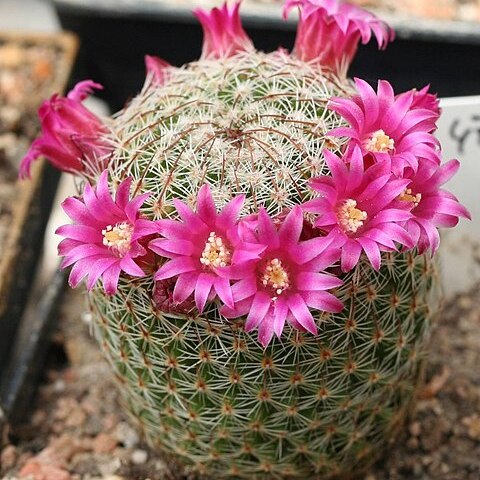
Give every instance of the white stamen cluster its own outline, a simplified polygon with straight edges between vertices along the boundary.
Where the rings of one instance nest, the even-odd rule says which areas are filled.
[[[261,281],[264,287],[269,287],[273,289],[276,295],[279,295],[289,288],[290,285],[288,272],[282,264],[281,259],[275,258],[267,262],[262,276],[261,277]],[[276,301],[277,297],[275,296],[271,299]]]
[[[109,225],[104,229],[102,230],[103,240],[103,245],[113,250],[117,254],[122,257],[130,250],[132,234],[133,234],[133,226],[127,222],[122,222],[114,225],[115,226]]]
[[[417,207],[418,206],[420,202],[422,197],[421,193],[418,193],[414,195],[411,189],[407,188],[398,198],[399,200],[404,201],[410,202],[413,204],[413,208]]]
[[[200,261],[203,265],[211,269],[218,267],[224,267],[230,264],[231,257],[231,253],[225,245],[223,240],[221,237],[217,236],[215,232],[210,232],[209,236],[201,256]]]
[[[356,209],[357,203],[354,199],[347,199],[339,208],[337,213],[337,217],[340,225],[345,232],[351,233],[355,233],[362,226],[367,218],[367,213],[357,208]]]
[[[393,139],[386,135],[383,129],[381,129],[374,132],[369,140],[365,143],[365,147],[367,151],[374,152],[385,153],[389,153],[394,150],[395,144]]]

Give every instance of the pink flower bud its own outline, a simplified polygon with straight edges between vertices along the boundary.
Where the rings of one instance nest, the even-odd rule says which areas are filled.
[[[64,98],[56,94],[42,104],[38,112],[41,123],[41,135],[32,144],[28,152],[21,162],[19,176],[25,178],[30,176],[31,164],[39,157],[43,155],[57,168],[62,171],[75,172],[84,171],[85,162],[99,162],[109,153],[109,149],[105,141],[100,137],[108,131],[106,127],[99,118],[82,105],[82,101],[95,89],[101,89],[102,86],[89,80],[78,83]]]
[[[164,85],[168,79],[169,75],[168,71],[171,66],[168,62],[158,57],[149,55],[145,55],[145,63],[147,72],[147,76],[152,76],[152,81],[155,86],[160,87]]]
[[[194,13],[202,25],[204,36],[202,54],[202,58],[214,58],[229,57],[240,51],[246,51],[253,48],[253,43],[244,30],[242,26],[239,11],[240,4],[239,2],[230,7],[226,3],[220,8],[213,8],[210,12],[200,9],[195,9]]]
[[[369,42],[373,33],[377,40],[380,49],[384,49],[389,41],[393,41],[394,35],[390,28],[371,13],[351,4],[338,2],[337,0],[287,0],[284,7],[284,17],[286,17],[292,8],[298,6],[301,11],[293,53],[301,60],[315,62],[337,74],[345,76],[356,52],[360,41],[364,44]]]

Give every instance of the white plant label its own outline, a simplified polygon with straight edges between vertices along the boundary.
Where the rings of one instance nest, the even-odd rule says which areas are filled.
[[[447,98],[441,100],[440,104],[442,112],[438,127],[437,136],[441,142],[444,162],[453,158],[458,159],[461,163],[459,171],[447,185],[447,189],[457,196],[461,203],[468,208],[472,216],[472,221],[460,219],[459,224],[453,229],[443,229],[442,234],[442,241],[440,249],[443,287],[447,299],[457,293],[465,291],[480,283],[480,130],[480,96],[467,97]]]

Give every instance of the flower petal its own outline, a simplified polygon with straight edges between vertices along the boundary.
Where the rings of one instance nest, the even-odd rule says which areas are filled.
[[[252,305],[246,320],[245,327],[245,331],[248,332],[252,330],[258,326],[263,320],[265,316],[266,316],[271,304],[271,300],[268,295],[260,291],[255,294]]]
[[[293,294],[287,298],[287,304],[291,312],[300,325],[302,325],[306,330],[315,335],[317,334],[317,328],[314,320],[306,304],[301,295],[297,294]]]
[[[168,261],[163,265],[157,271],[154,276],[154,280],[160,280],[170,278],[175,276],[181,274],[194,271],[196,268],[194,261],[189,257],[179,257]]]
[[[204,273],[202,273],[198,276],[195,288],[194,295],[195,303],[199,312],[202,313],[211,290],[214,280],[213,275]]]

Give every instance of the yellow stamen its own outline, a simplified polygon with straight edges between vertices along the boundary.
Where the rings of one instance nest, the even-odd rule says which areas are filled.
[[[413,203],[413,208],[417,207],[418,206],[420,202],[422,197],[421,193],[418,193],[414,195],[411,189],[407,188],[398,198],[398,200],[409,202]]]
[[[369,140],[365,144],[365,149],[371,152],[388,153],[393,150],[395,145],[393,139],[386,135],[383,129],[381,129],[374,132]]]
[[[121,222],[123,223],[118,223],[113,226],[109,225],[104,229],[102,230],[103,240],[103,245],[107,246],[113,250],[118,254],[123,257],[129,250],[131,245],[131,240],[133,232],[133,226],[126,222]]]
[[[343,227],[344,231],[351,233],[355,233],[362,226],[367,218],[367,214],[366,212],[356,208],[357,204],[355,200],[351,199],[347,199],[339,208],[337,213],[337,217],[340,225]]]
[[[267,262],[261,279],[262,284],[266,287],[270,287],[275,293],[275,295],[280,295],[289,288],[289,276],[287,271],[278,258],[275,258]],[[275,296],[271,299],[276,301],[277,297]]]
[[[217,236],[215,232],[210,232],[209,236],[201,256],[200,261],[204,266],[210,269],[217,267],[224,267],[230,264],[231,258],[231,253],[224,243],[222,237]]]

